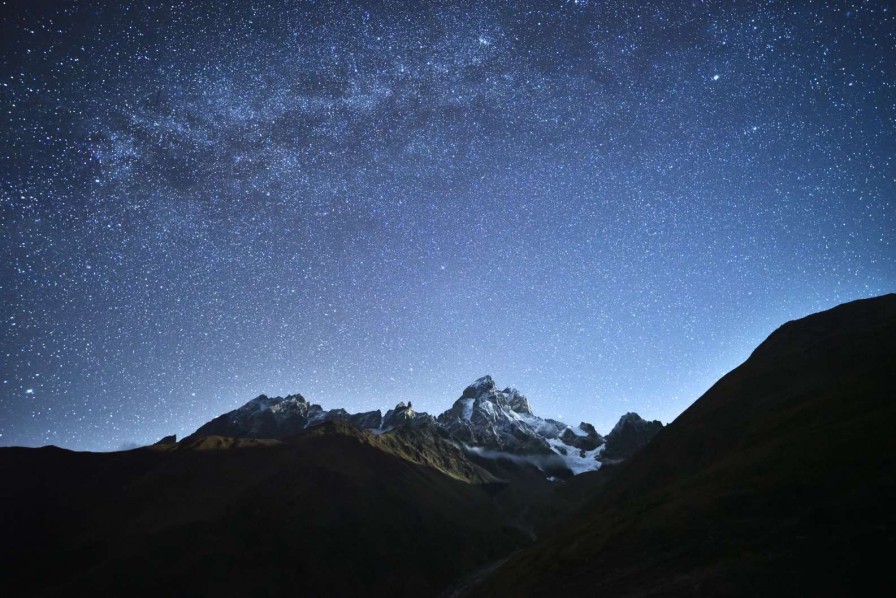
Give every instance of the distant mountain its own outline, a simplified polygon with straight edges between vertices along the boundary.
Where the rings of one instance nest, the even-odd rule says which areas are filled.
[[[485,596],[623,595],[627,596],[724,595],[846,596],[891,594],[896,584],[879,559],[896,551],[896,369],[896,294],[847,304],[783,325],[755,350],[748,360],[723,378],[622,467],[600,492],[563,526],[514,557],[470,593]],[[625,430],[638,421],[629,416],[609,435],[637,436]]]
[[[632,456],[649,442],[663,429],[662,423],[656,420],[647,422],[636,413],[630,412],[622,416],[618,422],[607,436],[607,446],[603,456],[604,460],[623,460]]]
[[[513,387],[500,390],[488,374],[468,386],[450,409],[436,417],[415,411],[410,404],[401,403],[382,416],[380,410],[350,415],[343,409],[325,410],[319,405],[309,403],[299,394],[272,398],[262,395],[233,411],[224,414],[203,425],[188,438],[215,436],[280,439],[288,437],[325,421],[345,421],[378,434],[406,427],[435,430],[445,439],[479,455],[529,457],[548,474],[568,475],[599,469],[606,456],[612,463],[627,458],[647,443],[663,427],[659,421],[646,422],[634,413],[625,414],[605,440],[591,425],[583,422],[576,427],[534,415],[528,399]]]
[[[335,420],[348,421],[362,428],[380,428],[383,421],[381,411],[376,411],[351,415],[342,409],[326,411],[319,405],[309,403],[300,393],[283,397],[269,397],[261,395],[235,410],[217,417],[199,428],[192,436],[219,436],[280,439],[296,434],[309,427],[322,422]]]

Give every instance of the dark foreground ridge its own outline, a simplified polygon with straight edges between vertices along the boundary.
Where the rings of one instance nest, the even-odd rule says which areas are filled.
[[[584,595],[629,596],[707,595],[746,596],[773,595],[833,596],[890,594],[894,585],[890,571],[879,569],[880,557],[896,550],[896,433],[896,294],[854,302],[783,325],[761,344],[745,363],[724,377],[620,470],[618,476],[564,528],[508,561],[474,591],[474,595],[531,596]]]
[[[345,422],[330,421],[285,440],[238,439],[210,436],[118,453],[77,453],[59,449],[0,449],[2,534],[0,596],[124,596],[435,595],[457,578],[530,542],[529,536],[493,504],[493,494],[503,486],[490,473],[467,460],[461,451],[415,431],[379,437]]]

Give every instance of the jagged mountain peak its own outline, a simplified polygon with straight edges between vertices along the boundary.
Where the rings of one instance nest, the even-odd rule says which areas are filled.
[[[606,437],[607,445],[603,456],[609,460],[620,460],[629,458],[655,436],[663,427],[662,423],[656,420],[652,421],[645,420],[634,411],[624,414]]]
[[[508,386],[503,390],[498,390],[498,386],[490,375],[485,375],[466,387],[458,400],[463,401],[470,399],[485,401],[509,408],[513,411],[520,414],[533,415],[529,401],[519,390],[512,386]]]
[[[398,428],[411,426],[416,427],[424,427],[428,425],[434,424],[435,420],[432,416],[426,413],[419,413],[414,410],[412,402],[410,401],[406,403],[402,401],[397,404],[395,408],[388,411],[382,420],[380,428],[386,431]]]
[[[410,429],[435,430],[460,446],[519,456],[535,455],[561,461],[574,473],[600,468],[604,453],[616,460],[625,458],[651,438],[662,425],[658,422],[646,422],[635,413],[625,414],[606,440],[591,425],[582,421],[576,428],[559,421],[539,417],[533,413],[529,400],[515,387],[509,386],[500,391],[491,375],[485,375],[467,386],[451,407],[437,417],[414,410],[412,402],[400,402],[383,416],[380,411],[352,414],[341,408],[325,410],[319,405],[310,403],[300,394],[272,397],[262,394],[240,407],[218,417],[199,428],[190,438],[205,436],[268,439],[284,439],[300,433],[310,427],[329,421],[346,421],[363,430],[370,430],[377,434]]]
[[[527,398],[514,387],[507,387],[502,392],[507,398],[507,404],[514,412],[522,414],[533,415],[530,404]]]
[[[258,411],[278,408],[282,410],[291,406],[308,405],[308,403],[301,394],[294,394],[283,397],[279,396],[271,397],[265,394],[261,394],[245,404],[240,409],[246,411]]]
[[[645,421],[637,412],[628,412],[622,415],[610,433],[619,432],[625,425],[638,425]]]
[[[379,428],[382,424],[382,415],[379,410],[363,413],[350,414],[341,408],[326,411],[319,405],[310,403],[300,394],[272,397],[262,394],[234,410],[224,414],[203,425],[188,438],[203,436],[219,436],[241,438],[282,439],[298,433],[312,425],[326,421],[337,420],[348,421],[361,428]]]
[[[461,398],[471,398],[494,392],[497,388],[493,378],[489,375],[485,375],[466,387],[461,396]]]

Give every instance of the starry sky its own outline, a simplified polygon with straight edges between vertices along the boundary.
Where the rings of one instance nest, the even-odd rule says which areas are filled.
[[[0,1],[0,307],[0,444],[112,450],[187,432],[260,394],[300,393],[325,408],[388,409],[402,399],[431,414],[446,410],[472,380],[487,373],[527,394],[537,415],[590,423],[605,434],[625,411],[669,422],[783,322],[849,300],[896,291],[896,7],[893,2],[620,2],[614,1],[398,2],[292,1],[90,2]]]

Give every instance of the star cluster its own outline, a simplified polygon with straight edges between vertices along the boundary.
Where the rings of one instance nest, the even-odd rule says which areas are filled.
[[[402,399],[435,414],[447,408],[467,383],[486,373],[523,390],[541,416],[592,422],[604,433],[626,410],[669,422],[782,322],[851,299],[894,291],[896,279],[896,18],[889,2],[598,2],[592,1],[424,2],[217,2],[2,2],[0,101],[0,220],[2,224],[0,378],[0,444],[49,444],[100,451],[186,432],[257,395],[299,392],[326,408],[387,409]]]

